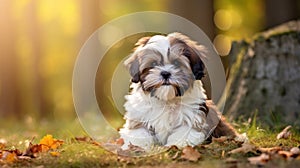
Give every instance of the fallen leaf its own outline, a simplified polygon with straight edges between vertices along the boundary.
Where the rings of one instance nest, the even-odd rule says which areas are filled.
[[[281,150],[283,148],[279,147],[272,147],[268,148],[258,148],[259,151],[263,153],[275,153]]]
[[[24,156],[28,156],[32,158],[34,158],[38,156],[36,155],[40,152],[42,152],[42,145],[40,144],[33,144],[30,142],[26,150],[23,155]]]
[[[277,139],[287,139],[291,134],[291,132],[289,131],[292,127],[290,125],[286,127],[277,135]]]
[[[60,156],[60,153],[55,151],[51,152],[50,151],[50,155],[56,157]]]
[[[122,138],[120,138],[116,140],[116,144],[121,146],[124,145],[124,139]]]
[[[0,150],[5,148],[6,146],[7,141],[5,139],[1,138],[0,141]]]
[[[101,146],[101,143],[98,142],[93,140],[91,143],[92,144],[96,146]]]
[[[256,152],[256,147],[253,145],[248,143],[244,143],[243,142],[242,147],[234,149],[229,152],[229,154],[241,153]]]
[[[12,163],[17,160],[17,154],[13,152],[5,151],[2,152],[1,160],[2,160],[7,163]]]
[[[54,136],[48,134],[41,139],[39,144],[43,145],[42,146],[42,152],[45,152],[50,150],[51,149],[56,149],[63,144],[63,141],[62,140],[58,140],[52,137]]]
[[[280,151],[277,153],[281,156],[282,156],[287,159],[291,158],[292,154],[291,152],[287,151]]]
[[[92,141],[92,138],[91,138],[87,136],[82,136],[84,137],[75,137],[75,140],[81,142],[88,142]]]
[[[228,140],[228,137],[226,136],[222,136],[218,138],[212,137],[212,141],[215,142],[222,143]]]
[[[18,158],[17,156],[18,160],[29,160],[33,159],[29,156],[18,156]]]
[[[82,136],[84,137],[75,137],[75,140],[79,142],[86,142],[97,146],[101,146],[101,143],[98,142],[94,140],[90,137],[86,136]]]
[[[251,163],[249,164],[259,165],[263,165],[267,163],[270,159],[270,156],[267,154],[264,153],[259,156],[253,157],[248,158],[248,161]]]
[[[195,161],[194,162],[198,160],[201,156],[199,152],[197,150],[190,146],[185,146],[187,147],[183,148],[181,158],[184,159],[191,161]]]

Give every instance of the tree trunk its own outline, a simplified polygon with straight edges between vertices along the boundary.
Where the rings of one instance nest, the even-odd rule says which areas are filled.
[[[0,117],[15,116],[20,117],[21,109],[20,98],[21,100],[20,93],[20,87],[21,87],[19,79],[18,63],[18,59],[15,50],[15,26],[13,23],[12,5],[11,1],[8,0],[1,4],[0,9],[0,39],[1,37],[0,44]]]
[[[215,29],[213,20],[214,14],[214,9],[213,0],[191,0],[187,1],[181,0],[171,0],[173,1],[168,1],[168,11],[175,14],[185,18],[197,25],[198,27],[202,29],[205,34],[209,37],[212,42],[215,36]],[[208,72],[205,77],[202,80],[203,84],[204,82],[204,87],[208,96],[208,98],[211,98],[211,86],[208,74]],[[186,32],[182,32],[180,33],[184,33]]]
[[[175,14],[185,18],[192,22],[201,28],[212,41],[215,35],[215,29],[213,20],[214,14],[213,0],[191,0],[187,1],[179,0],[171,0],[173,1],[169,1],[168,8],[167,10]]]
[[[268,28],[281,24],[290,20],[296,19],[300,17],[300,4],[299,0],[266,0],[265,3],[265,13],[266,17],[265,26]]]
[[[27,10],[28,10],[27,20],[31,20],[30,24],[28,24],[28,31],[29,37],[33,45],[32,58],[33,58],[32,65],[31,74],[30,79],[32,83],[30,90],[33,92],[26,94],[30,95],[33,99],[33,105],[32,105],[34,112],[35,117],[41,118],[52,117],[52,109],[50,104],[46,97],[45,89],[46,87],[46,82],[41,72],[41,62],[42,56],[41,58],[42,53],[41,38],[41,33],[40,26],[38,22],[37,13],[37,0],[33,0],[28,6]]]
[[[234,42],[230,56],[232,65],[229,80],[228,79],[227,98],[225,111],[230,118],[235,119],[242,116],[247,117],[251,117],[257,110],[257,116],[261,123],[273,126],[277,126],[283,124],[300,124],[300,65],[300,21],[293,21],[256,35],[250,43],[242,42]]]

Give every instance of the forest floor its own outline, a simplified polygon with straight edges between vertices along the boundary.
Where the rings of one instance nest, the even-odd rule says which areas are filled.
[[[0,120],[0,167],[34,167],[38,168],[51,167],[151,167],[231,167],[255,167],[259,166],[268,167],[300,167],[300,134],[292,128],[283,134],[283,138],[277,140],[277,135],[282,130],[266,130],[257,126],[255,122],[236,124],[235,127],[242,133],[246,133],[249,141],[244,143],[224,137],[213,139],[211,143],[190,148],[179,149],[172,147],[158,154],[146,157],[131,157],[119,156],[111,152],[107,151],[102,147],[101,142],[97,142],[90,139],[80,125],[78,121],[68,122],[52,122],[44,121],[38,123],[29,118],[25,122],[9,121]]]

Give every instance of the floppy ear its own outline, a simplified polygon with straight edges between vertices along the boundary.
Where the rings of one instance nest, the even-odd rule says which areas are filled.
[[[138,83],[140,81],[140,77],[139,66],[140,66],[138,54],[140,49],[147,44],[147,43],[151,37],[141,37],[143,38],[139,39],[137,43],[135,44],[136,48],[134,50],[133,54],[131,54],[127,60],[125,60],[124,64],[129,71],[130,74],[132,78],[131,81],[135,83]]]
[[[193,73],[196,80],[200,80],[205,74],[205,66],[202,60],[205,59],[206,59],[206,52],[207,54],[206,48],[202,45],[197,44],[197,42],[193,41],[188,37],[180,33],[179,33],[175,32],[177,33],[172,33],[167,36],[172,37],[176,39],[185,44],[185,48],[183,50],[183,55],[187,57],[189,59],[191,68]]]
[[[204,64],[197,53],[193,51],[195,50],[193,49],[192,48],[188,46],[188,47],[183,50],[183,55],[187,57],[189,59],[191,68],[192,71],[196,80],[201,80],[203,76],[204,78],[205,72],[204,72],[205,70],[205,66]]]

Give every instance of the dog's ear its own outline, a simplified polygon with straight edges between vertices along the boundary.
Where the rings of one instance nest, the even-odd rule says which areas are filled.
[[[143,37],[138,40],[136,44],[135,42],[135,46],[137,47],[141,47],[145,46],[150,39],[152,37],[146,36],[148,37]]]
[[[140,64],[139,62],[139,58],[138,53],[139,55],[139,49],[146,45],[149,40],[152,37],[141,37],[143,38],[139,39],[137,43],[135,44],[136,48],[134,50],[133,54],[131,54],[127,60],[125,60],[124,64],[129,71],[130,74],[132,78],[131,81],[135,83],[138,83],[140,80],[140,75],[139,68]]]
[[[182,52],[184,53],[181,53],[189,59],[191,68],[193,73],[196,80],[200,80],[205,74],[205,66],[202,60],[207,58],[206,57],[207,49],[202,45],[197,44],[197,42],[193,41],[188,37],[180,33],[175,32],[168,35],[169,37],[174,38],[175,38],[177,42],[182,43],[184,44],[184,48]]]
[[[190,60],[190,64],[191,68],[196,80],[201,80],[203,76],[204,78],[205,72],[205,66],[198,54],[199,53],[195,52],[193,48],[189,47],[184,49],[183,54],[184,55]]]

